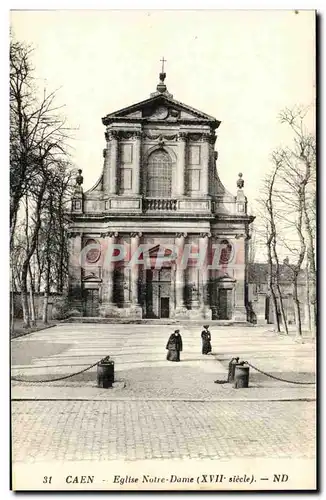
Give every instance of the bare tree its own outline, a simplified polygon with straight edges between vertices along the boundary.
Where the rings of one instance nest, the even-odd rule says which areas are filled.
[[[274,284],[274,271],[272,250],[273,236],[273,232],[268,210],[269,205],[268,194],[270,192],[271,180],[274,177],[272,176],[265,178],[264,184],[265,190],[267,193],[267,198],[264,196],[258,200],[261,208],[262,209],[259,217],[261,222],[261,228],[259,232],[265,244],[267,253],[268,277],[267,276],[268,293],[272,300],[273,307],[273,311],[275,330],[280,333],[280,325],[278,313],[277,297],[276,296]]]
[[[304,124],[306,113],[301,108],[283,110],[280,116],[281,122],[289,125],[294,133],[293,145],[273,152],[274,165],[278,165],[279,188],[275,190],[275,195],[278,199],[278,219],[282,221],[283,229],[282,243],[292,256],[291,262],[287,264],[291,271],[293,287],[293,298],[297,331],[297,335],[302,336],[302,322],[298,289],[299,284],[298,280],[305,258],[307,259],[307,265],[311,272],[312,279],[308,280],[307,297],[310,308],[311,302],[315,324],[315,244],[313,234],[313,215],[309,209],[311,202],[311,194],[315,193],[315,165],[316,153],[314,136],[306,131]],[[293,243],[293,235],[295,234]]]
[[[66,169],[63,175],[62,164],[68,165],[66,139],[71,138],[65,125],[65,118],[61,116],[59,111],[62,107],[57,107],[54,102],[57,92],[47,93],[45,89],[41,97],[35,84],[30,58],[32,48],[22,43],[11,39],[10,52],[10,208],[11,250],[16,246],[15,231],[19,217],[25,219],[25,246],[24,251],[20,253],[22,259],[19,278],[25,326],[30,327],[30,313],[28,305],[28,277],[30,284],[30,294],[33,314],[33,294],[34,282],[31,269],[31,258],[36,254],[38,264],[44,265],[44,259],[40,254],[40,245],[39,238],[43,220],[43,214],[49,194],[50,185],[54,177],[56,178],[62,214],[64,213],[64,205],[65,188],[67,180]],[[20,212],[21,202],[25,199],[25,212]],[[64,265],[65,253],[62,248],[61,269]],[[38,276],[38,289],[40,289],[42,277],[39,271]],[[61,243],[64,247],[64,232],[60,236]]]
[[[294,134],[293,148],[284,152],[286,168],[286,173],[290,173],[291,185],[297,199],[297,203],[298,213],[302,211],[302,220],[298,216],[298,221],[299,227],[297,227],[301,248],[305,247],[306,251],[306,261],[307,280],[306,293],[308,306],[309,310],[310,326],[313,336],[315,337],[317,312],[316,311],[316,262],[315,258],[316,218],[316,140],[314,135],[308,132],[305,126],[305,121],[307,109],[298,108],[294,109],[286,109],[280,114],[281,122],[290,126]]]

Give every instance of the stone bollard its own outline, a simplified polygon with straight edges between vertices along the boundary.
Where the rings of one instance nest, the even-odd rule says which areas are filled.
[[[108,355],[107,357],[103,359],[98,363],[97,368],[97,386],[101,388],[111,388],[114,381],[114,363],[110,358]]]
[[[237,364],[235,367],[234,379],[234,383],[233,387],[237,389],[240,388],[248,388],[249,386],[249,366],[247,365],[241,364]]]

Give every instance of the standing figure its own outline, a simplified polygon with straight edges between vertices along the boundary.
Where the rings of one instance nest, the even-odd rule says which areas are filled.
[[[207,354],[211,353],[212,349],[211,342],[211,335],[208,329],[209,329],[209,326],[207,325],[203,325],[204,329],[206,329],[201,332],[202,344],[202,354]]]
[[[173,334],[171,334],[167,343],[166,348],[168,351],[167,356],[167,360],[172,361],[180,361],[180,353],[182,350],[182,338],[180,334],[180,330],[175,330]]]

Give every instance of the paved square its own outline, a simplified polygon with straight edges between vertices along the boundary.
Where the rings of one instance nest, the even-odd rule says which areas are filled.
[[[315,390],[313,385],[307,386],[282,383],[251,372],[249,389],[235,390],[229,385],[214,384],[214,380],[227,378],[227,362],[235,354],[276,375],[298,381],[313,381],[315,362],[314,343],[300,344],[265,329],[245,327],[212,327],[213,356],[201,356],[200,327],[185,325],[180,327],[184,344],[180,364],[166,361],[165,341],[174,327],[159,325],[122,325],[64,324],[12,341],[12,369],[13,375],[29,380],[27,384],[13,382],[12,392],[13,446],[13,458],[15,462],[57,460],[99,460],[169,458],[188,458],[281,457],[286,458],[313,457],[315,453]],[[114,358],[117,384],[115,388],[106,390],[96,388],[96,368],[79,376],[53,383],[35,384],[34,379],[47,379],[75,372],[109,354]]]

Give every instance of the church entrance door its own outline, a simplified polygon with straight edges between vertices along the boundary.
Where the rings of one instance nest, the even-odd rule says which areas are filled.
[[[145,317],[150,318],[168,318],[170,314],[169,311],[171,283],[171,268],[164,268],[159,270],[151,269],[146,271],[146,310]]]
[[[219,319],[224,320],[228,320],[232,319],[232,290],[230,289],[226,289],[220,288],[218,294],[218,313]]]
[[[169,298],[167,297],[161,297],[160,317],[163,318],[169,318]]]
[[[84,289],[83,294],[83,302],[84,316],[91,317],[95,317],[99,315],[99,290],[98,288],[96,289]]]

